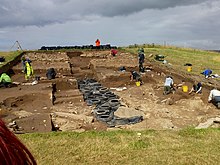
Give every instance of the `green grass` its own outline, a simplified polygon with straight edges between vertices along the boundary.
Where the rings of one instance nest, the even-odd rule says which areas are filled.
[[[220,148],[219,149],[220,142],[219,138],[220,134],[220,129],[208,129],[196,130],[192,128],[188,128],[178,131],[155,131],[149,130],[141,132],[130,131],[92,132],[77,133],[71,132],[48,133],[42,134],[37,133],[31,134],[26,134],[18,136],[22,141],[31,151],[39,164],[55,165],[76,164],[132,164],[130,165],[137,164],[172,164],[176,165],[193,164],[211,164],[209,165],[219,164]],[[142,136],[137,136],[139,132]]]
[[[193,49],[187,48],[169,47],[165,47],[157,45],[154,47],[145,47],[143,46],[145,45],[139,45],[137,46],[123,47],[122,50],[131,52],[132,53],[136,55],[137,55],[138,50],[140,47],[144,47],[145,55],[148,60],[154,60],[154,56],[158,54],[164,55],[166,60],[171,64],[174,69],[183,70],[181,71],[187,72],[186,68],[187,67],[183,65],[190,62],[193,66],[192,67],[193,69],[191,73],[194,74],[200,74],[203,70],[208,68],[212,69],[214,74],[215,73],[220,74],[219,72],[220,60],[220,53],[202,50]],[[150,58],[149,56],[150,54],[154,55]],[[161,64],[161,61],[157,63]]]
[[[6,57],[5,58],[5,62],[0,63],[0,67],[8,63],[9,62],[14,60],[17,56],[21,54],[21,51],[12,51],[8,52],[0,52],[0,56]]]

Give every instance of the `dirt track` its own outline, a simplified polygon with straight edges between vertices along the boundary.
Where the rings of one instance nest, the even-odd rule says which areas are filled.
[[[129,70],[138,70],[138,63],[136,55],[121,52],[114,58],[110,56],[108,51],[101,51],[70,52],[64,53],[30,53],[26,55],[33,61],[33,67],[36,75],[42,77],[37,85],[23,85],[21,84],[16,87],[4,89],[0,89],[1,94],[0,97],[1,109],[0,114],[7,124],[16,120],[18,132],[46,132],[54,130],[54,126],[59,127],[60,130],[82,131],[94,129],[99,130],[111,129],[105,124],[95,120],[92,113],[94,106],[89,106],[84,102],[82,94],[77,87],[77,79],[93,78],[119,96],[122,104],[114,114],[120,117],[130,117],[140,115],[144,117],[143,121],[139,123],[130,125],[122,125],[112,129],[130,129],[134,130],[153,129],[178,129],[191,126],[196,126],[203,122],[207,121],[209,118],[218,117],[220,112],[216,107],[207,102],[208,95],[212,85],[217,84],[217,81],[213,79],[208,80],[200,76],[194,76],[184,71],[175,71],[171,66],[161,65],[157,62],[148,59],[147,53],[146,56],[145,67],[152,67],[152,71],[142,74],[144,85],[137,87],[134,82],[130,82],[129,75]],[[199,95],[184,93],[180,87],[174,94],[163,95],[163,85],[165,77],[168,74],[173,76],[174,82],[178,84],[183,80],[185,80],[190,89],[194,79],[202,81],[203,85],[203,92]],[[15,74],[12,78],[14,82],[24,82],[24,76],[21,72],[21,65],[20,63],[12,68]],[[45,79],[46,70],[52,66],[58,73],[56,79],[50,80]],[[52,105],[50,98],[52,90],[52,83],[56,83],[57,88],[55,105]],[[125,66],[127,72],[122,72],[118,70],[120,66]],[[127,87],[122,91],[116,91],[120,87]]]

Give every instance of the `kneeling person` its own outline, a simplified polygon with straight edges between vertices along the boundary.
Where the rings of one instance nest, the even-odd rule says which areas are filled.
[[[163,94],[166,95],[170,93],[174,90],[174,85],[173,78],[171,76],[167,76],[165,80],[164,86],[164,90]]]
[[[216,105],[219,110],[220,108],[220,91],[215,88],[211,90],[208,98],[208,102],[210,103],[211,102],[215,105]]]
[[[1,77],[0,78],[0,88],[2,86],[6,87],[10,87],[10,86],[12,82],[10,76],[5,73],[2,73]]]
[[[131,73],[130,77],[130,81],[135,81],[133,80],[137,81],[135,82],[140,81],[140,85],[144,84],[143,83],[142,79],[141,78],[140,73],[139,75],[136,71],[132,71],[129,73]]]
[[[197,94],[201,94],[202,92],[202,86],[201,82],[198,82],[198,84],[195,80],[192,88],[190,92],[189,93],[190,95],[193,91],[194,92]]]

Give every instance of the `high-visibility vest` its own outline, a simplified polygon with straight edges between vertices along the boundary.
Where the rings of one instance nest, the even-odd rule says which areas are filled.
[[[100,40],[97,39],[96,42],[96,46],[100,46]]]
[[[5,73],[2,73],[2,74],[0,78],[0,84],[2,82],[6,82],[11,83],[12,82],[10,77]]]
[[[27,76],[29,76],[33,75],[33,69],[31,65],[29,64],[31,63],[26,62],[25,65],[26,72],[25,72]]]

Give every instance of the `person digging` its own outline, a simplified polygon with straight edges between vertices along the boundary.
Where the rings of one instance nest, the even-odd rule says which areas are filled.
[[[10,76],[5,73],[2,73],[0,77],[0,87],[6,87],[4,88],[11,87],[12,81],[10,77]]]
[[[175,91],[174,86],[174,82],[172,77],[171,76],[167,76],[165,80],[164,86],[164,90],[163,94],[166,95],[167,95],[173,91]]]
[[[216,106],[217,106],[218,109],[220,109],[220,92],[217,88],[213,88],[210,92],[208,99],[208,102],[211,103],[212,103]]]
[[[197,94],[201,94],[202,92],[202,86],[201,82],[198,82],[198,83],[195,81],[192,88],[189,93],[190,94],[193,92]]]
[[[130,71],[130,81],[133,81],[140,82],[140,85],[143,85],[143,82],[141,78],[140,74],[139,74],[135,71]]]

